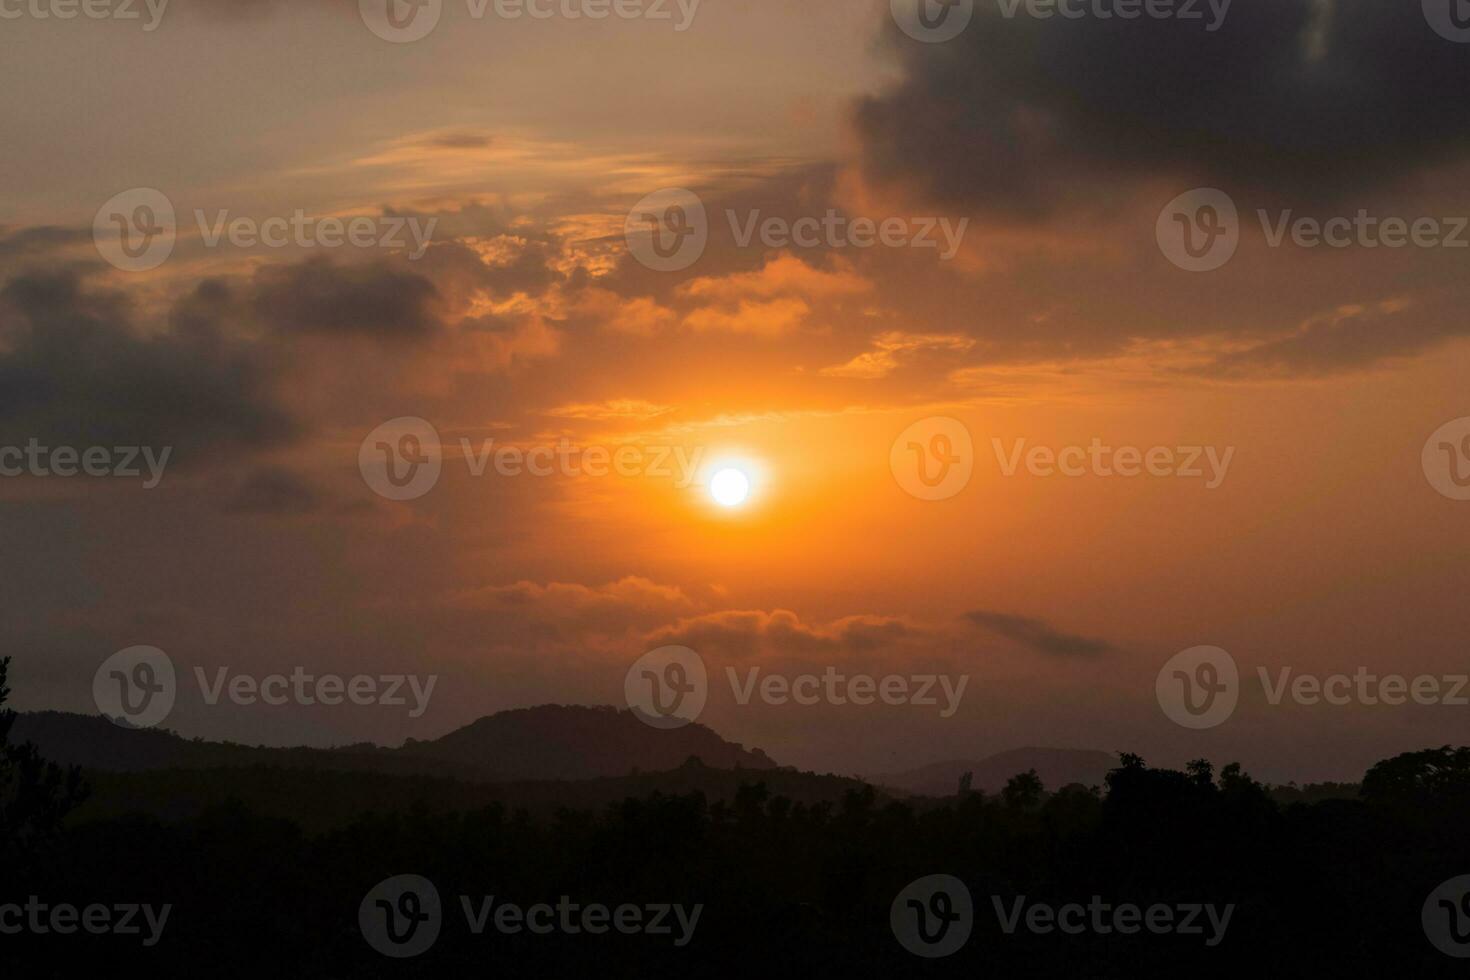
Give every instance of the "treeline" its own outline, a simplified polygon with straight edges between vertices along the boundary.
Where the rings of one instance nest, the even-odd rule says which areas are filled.
[[[1470,845],[1464,830],[1470,794],[1470,750],[1435,750],[1384,761],[1365,774],[1361,799],[1282,805],[1234,765],[1218,772],[1201,760],[1183,772],[1155,769],[1128,755],[1098,791],[1073,786],[1050,794],[1028,773],[994,796],[973,793],[918,808],[857,788],[838,802],[798,803],[751,781],[726,802],[697,793],[651,796],[537,818],[499,804],[458,811],[364,812],[345,827],[309,834],[298,823],[226,802],[181,820],[119,815],[60,824],[59,815],[76,802],[74,778],[6,745],[1,780],[5,803],[0,906],[35,896],[52,903],[169,906],[166,926],[152,947],[135,935],[0,934],[5,976],[73,976],[88,967],[156,976],[372,977],[377,976],[884,976],[1146,977],[1449,976],[1463,965],[1430,946],[1420,919],[1425,899],[1439,883],[1470,870]],[[1023,895],[1027,903],[1233,906],[1228,929],[1214,947],[1197,934],[1006,932],[994,906],[1010,909]],[[670,935],[472,932],[460,899],[481,910],[493,903],[700,908],[690,942],[678,947]],[[974,897],[973,933],[962,949],[943,960],[922,960],[900,946],[889,918],[894,899],[911,881],[935,874],[953,875]],[[411,960],[386,958],[365,940],[358,910],[375,885],[400,874],[431,880],[442,901],[442,928],[431,948]],[[311,812],[310,784],[296,781],[292,806]]]

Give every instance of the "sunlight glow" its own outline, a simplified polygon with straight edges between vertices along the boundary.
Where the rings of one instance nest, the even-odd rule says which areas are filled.
[[[716,502],[722,506],[732,508],[744,504],[749,497],[751,486],[749,477],[739,469],[725,468],[715,474],[709,485],[711,495]]]

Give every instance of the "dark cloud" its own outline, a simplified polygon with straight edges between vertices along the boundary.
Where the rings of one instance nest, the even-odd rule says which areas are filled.
[[[31,257],[81,243],[93,241],[91,229],[56,226],[36,226],[15,230],[0,226],[0,258]]]
[[[320,491],[303,476],[284,467],[276,466],[264,466],[250,473],[234,490],[224,506],[227,513],[262,516],[300,516],[314,514],[323,507],[324,499]]]
[[[890,91],[862,102],[855,113],[869,175],[881,181],[899,181],[935,202],[1017,217],[1035,217],[1084,202],[1098,203],[1128,180],[1165,178],[1314,202],[1393,182],[1425,167],[1464,155],[1470,142],[1470,103],[1461,97],[1470,82],[1470,46],[1451,43],[1429,29],[1419,2],[1370,0],[1235,0],[1221,29],[1208,33],[1204,21],[1036,18],[1002,18],[996,0],[978,0],[975,20],[961,36],[945,44],[918,44],[892,30],[906,77]]]
[[[1090,658],[1113,652],[1115,648],[1106,641],[1065,633],[1038,619],[982,610],[966,613],[965,619],[982,628],[1037,652],[1052,656],[1074,658]]]
[[[462,132],[445,134],[436,137],[431,140],[431,144],[437,147],[448,149],[480,149],[488,147],[492,142],[491,137],[481,134]]]
[[[1449,290],[1420,302],[1388,301],[1372,304],[1350,304],[1313,319],[1288,335],[1219,356],[1197,373],[1222,377],[1279,376],[1323,376],[1373,367],[1387,360],[1420,355],[1448,339],[1470,335],[1470,325],[1465,322],[1462,290]]]
[[[418,273],[402,271],[385,262],[357,265],[335,264],[323,257],[295,265],[268,267],[259,271],[255,284],[255,312],[277,331],[362,336],[386,340],[426,339],[442,327],[437,307],[440,294],[432,282]]]
[[[263,446],[285,442],[297,428],[271,391],[271,373],[255,345],[229,338],[212,315],[228,307],[228,297],[218,284],[206,284],[179,303],[167,330],[151,333],[139,331],[133,306],[121,293],[87,288],[74,272],[20,275],[0,289],[0,439],[12,444],[32,438],[73,445],[141,445],[178,447],[180,463],[185,463],[192,450]]]

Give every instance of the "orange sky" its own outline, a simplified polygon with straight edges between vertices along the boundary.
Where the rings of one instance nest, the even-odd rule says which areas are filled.
[[[701,721],[800,766],[873,773],[1035,744],[1138,751],[1163,764],[1207,754],[1274,779],[1349,778],[1393,752],[1462,740],[1464,707],[1271,707],[1249,692],[1229,726],[1191,733],[1170,724],[1153,698],[1158,668],[1177,651],[1205,643],[1228,648],[1243,667],[1444,674],[1462,670],[1469,505],[1434,492],[1420,458],[1431,432],[1469,413],[1461,251],[1271,247],[1254,213],[1470,215],[1459,152],[1384,148],[1380,173],[1350,175],[1323,200],[1255,173],[1121,145],[1138,134],[1070,134],[1062,117],[1016,110],[1017,131],[1038,133],[1037,181],[1066,178],[1044,213],[998,207],[988,191],[1018,177],[980,135],[959,173],[901,158],[922,148],[927,74],[970,48],[921,49],[895,33],[884,2],[705,3],[688,32],[649,22],[468,22],[459,8],[424,41],[396,46],[375,39],[348,5],[259,9],[238,17],[194,6],[145,36],[122,25],[19,22],[0,39],[12,82],[0,122],[8,137],[0,203],[0,379],[57,371],[70,380],[0,407],[1,443],[94,441],[116,430],[176,448],[176,468],[156,491],[108,481],[0,480],[0,514],[12,558],[3,577],[19,707],[89,710],[90,669],[114,649],[147,642],[187,665],[439,672],[435,709],[415,721],[362,711],[255,713],[183,702],[170,725],[188,734],[282,742],[433,737],[493,710],[548,702],[619,703],[626,667],[654,644],[689,639],[719,672],[727,665],[969,674],[964,709],[949,720],[921,710],[741,707],[720,693]],[[471,475],[460,441],[671,448],[748,471],[756,485],[748,506],[721,510],[700,478]],[[433,241],[416,262],[402,249],[208,246],[194,213],[289,217],[298,208],[313,216],[435,218]],[[1234,453],[1223,480],[1005,475],[992,443],[1035,446],[1209,447]],[[849,216],[968,222],[960,250],[741,245],[728,217],[822,218],[831,208]],[[1166,201],[1207,179],[1228,185],[1241,212],[1241,247],[1227,266],[1211,273],[1182,272],[1161,252],[1154,225]],[[160,189],[178,212],[178,244],[159,269],[133,273],[102,264],[88,229],[101,202],[134,186]],[[374,495],[356,466],[361,441],[376,425],[406,415],[430,420],[449,448],[434,492],[402,504]],[[690,268],[665,273],[641,265],[623,237],[630,207],[669,186],[693,191],[710,214],[709,246]],[[889,457],[900,432],[933,416],[958,419],[973,438],[973,478],[956,496],[929,502],[906,493]],[[972,611],[1031,619],[1106,652],[1072,657],[974,625]],[[931,109],[963,136],[965,90]],[[976,99],[1002,84],[980,71]]]

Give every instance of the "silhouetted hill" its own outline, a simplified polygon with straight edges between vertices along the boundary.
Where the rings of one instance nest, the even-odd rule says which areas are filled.
[[[518,780],[576,780],[625,776],[631,772],[673,770],[695,756],[710,768],[768,770],[777,766],[765,753],[728,742],[701,724],[664,732],[647,726],[629,711],[606,707],[544,706],[490,715],[434,741],[410,741],[399,749],[363,744],[331,749],[263,747],[183,738],[170,730],[122,728],[103,717],[53,712],[19,713],[12,736],[17,742],[34,741],[44,757],[63,764],[110,772],[139,772],[164,769],[206,769],[268,767],[365,772],[499,782]]]
[[[941,762],[902,772],[872,776],[871,781],[879,785],[927,796],[950,796],[956,794],[961,777],[967,772],[974,772],[972,789],[997,794],[1011,777],[1034,769],[1046,788],[1055,790],[1074,783],[1090,787],[1103,785],[1107,773],[1118,765],[1117,756],[1102,751],[1041,748],[1032,747],[1007,751],[978,760],[960,760]]]
[[[724,739],[705,726],[695,724],[671,731],[655,729],[643,723],[630,711],[604,707],[546,706],[502,712],[482,718],[435,741],[411,741],[400,751],[406,755],[448,762],[475,758],[503,779],[563,780],[621,776],[635,770],[662,771],[676,769],[692,756],[714,769],[772,769],[777,766],[762,750],[747,750]]]

